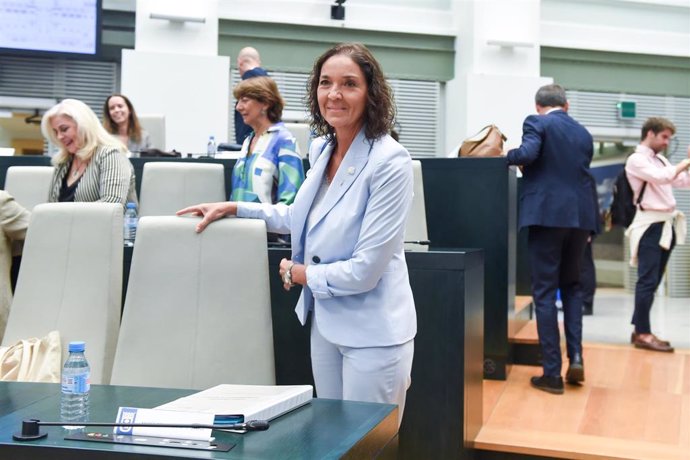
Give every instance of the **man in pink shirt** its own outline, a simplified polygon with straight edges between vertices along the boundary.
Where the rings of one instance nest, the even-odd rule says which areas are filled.
[[[636,347],[655,351],[672,352],[673,349],[668,341],[661,340],[651,332],[650,312],[654,299],[654,294],[660,282],[672,250],[676,243],[684,245],[686,224],[684,214],[677,210],[672,187],[690,187],[690,146],[688,150],[688,157],[674,166],[661,153],[667,148],[672,137],[675,133],[675,126],[668,120],[658,117],[648,119],[643,125],[641,133],[641,142],[627,160],[625,168],[628,179],[635,194],[635,203],[644,186],[643,196],[633,221],[626,231],[626,236],[630,237],[631,265],[638,265],[638,278],[635,290],[635,307],[631,323],[636,327],[631,336],[631,343]]]

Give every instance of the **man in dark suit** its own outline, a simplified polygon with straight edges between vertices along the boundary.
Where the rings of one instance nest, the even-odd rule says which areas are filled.
[[[237,59],[237,65],[242,81],[253,77],[264,76],[268,76],[267,71],[261,67],[261,61],[259,53],[254,47],[245,47],[239,52]],[[244,140],[252,131],[251,127],[245,124],[239,112],[235,109],[234,117],[235,135],[237,144],[242,144]]]
[[[508,164],[522,166],[523,173],[519,214],[519,227],[528,227],[528,249],[531,267],[533,298],[536,310],[537,326],[543,361],[543,375],[530,379],[533,387],[555,394],[563,394],[564,388],[561,372],[562,365],[557,310],[555,304],[557,288],[561,291],[569,366],[565,377],[569,383],[578,384],[584,380],[584,366],[582,356],[582,318],[583,300],[579,279],[583,253],[589,236],[597,231],[597,202],[595,182],[589,170],[593,152],[593,138],[585,128],[567,114],[568,106],[565,91],[561,86],[553,84],[540,87],[535,97],[537,115],[530,115],[524,120],[521,146],[506,153]]]

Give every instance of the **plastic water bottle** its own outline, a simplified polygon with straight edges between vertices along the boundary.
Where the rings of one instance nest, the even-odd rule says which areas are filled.
[[[209,136],[209,140],[207,146],[207,155],[212,158],[214,158],[216,154],[217,148],[214,136]]]
[[[60,416],[62,422],[79,423],[88,422],[89,416],[90,368],[84,354],[85,346],[85,342],[81,341],[74,341],[69,343],[69,355],[63,367],[61,382],[61,399]],[[79,429],[84,428],[83,426],[63,426],[67,429]]]
[[[136,204],[132,202],[127,202],[126,209],[124,215],[124,245],[130,247],[134,246],[138,221],[136,206]]]

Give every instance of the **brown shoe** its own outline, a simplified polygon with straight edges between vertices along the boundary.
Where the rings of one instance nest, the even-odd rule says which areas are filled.
[[[673,352],[674,348],[667,342],[662,341],[652,334],[637,334],[633,343],[633,345],[637,348],[645,349],[653,351],[664,352]]]
[[[639,334],[633,331],[631,334],[630,344],[635,344],[635,340],[636,341]],[[662,340],[657,337],[653,334],[651,334],[657,341],[664,344],[668,346],[670,346],[670,342],[665,340]]]

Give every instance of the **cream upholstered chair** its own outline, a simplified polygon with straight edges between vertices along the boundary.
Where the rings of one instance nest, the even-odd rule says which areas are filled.
[[[421,161],[417,160],[412,160],[413,172],[413,180],[414,184],[413,189],[413,198],[406,226],[404,241],[424,241],[428,240],[426,217],[423,182]],[[428,250],[428,245],[423,245],[411,243],[406,243],[404,247],[408,250],[424,251]]]
[[[35,205],[48,202],[49,192],[51,182],[54,170],[53,166],[12,166],[7,169],[5,184],[5,190],[13,196],[17,202],[30,211]]]
[[[300,152],[303,158],[308,158],[309,146],[311,142],[311,132],[309,124],[303,123],[284,123],[285,126],[295,137],[300,150]]]
[[[229,218],[216,221],[199,234],[194,231],[199,217],[148,216],[140,219],[112,376],[111,384],[157,387],[202,389],[222,383],[275,384],[275,372],[265,223],[258,220]]]
[[[148,162],[144,164],[141,186],[139,216],[172,216],[178,209],[203,202],[216,202],[226,200],[224,172],[223,165],[216,163],[205,164],[185,162]]]
[[[109,383],[119,326],[122,290],[123,236],[123,209],[121,205],[109,203],[48,203],[36,205],[32,213],[26,237],[17,285],[2,345],[11,345],[22,339],[46,336],[50,331],[58,330],[62,339],[63,358],[67,356],[68,342],[78,340],[86,341],[86,355],[91,367],[91,383]]]
[[[166,149],[166,117],[162,114],[138,114],[138,119],[142,128],[148,132],[152,148],[153,147],[165,151]]]

